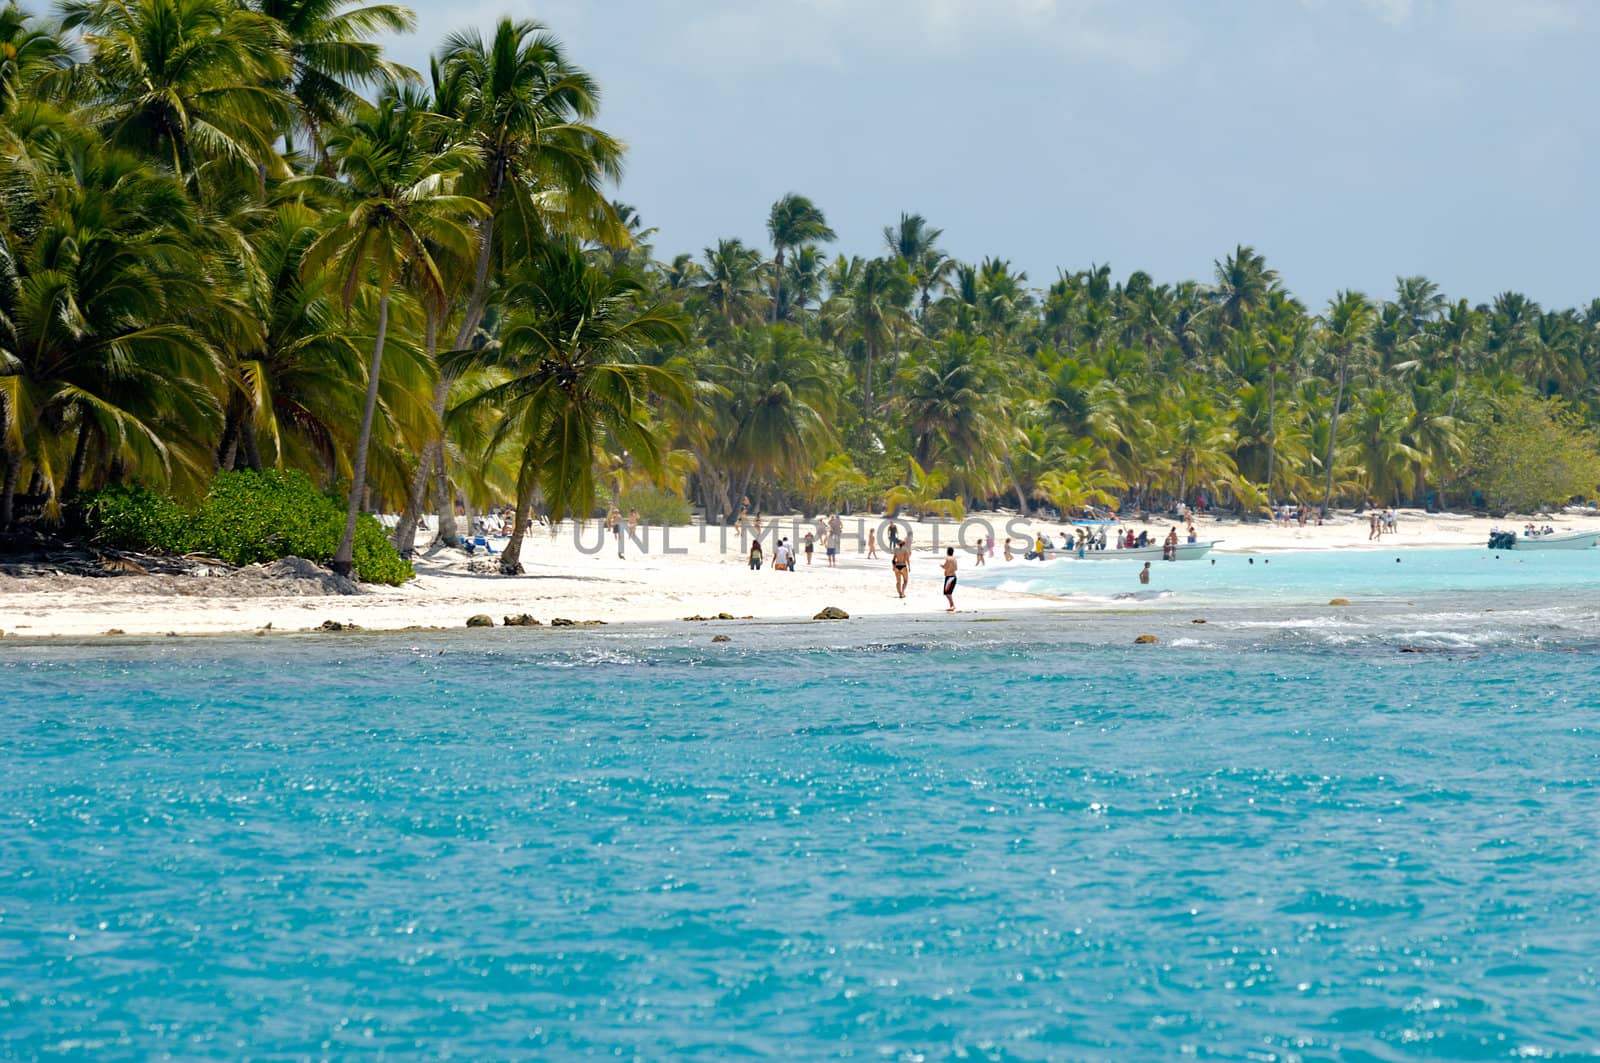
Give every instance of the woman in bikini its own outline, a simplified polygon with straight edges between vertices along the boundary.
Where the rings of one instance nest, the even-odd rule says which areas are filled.
[[[892,559],[897,594],[901,598],[905,598],[909,574],[910,550],[909,542],[900,542],[895,547]]]

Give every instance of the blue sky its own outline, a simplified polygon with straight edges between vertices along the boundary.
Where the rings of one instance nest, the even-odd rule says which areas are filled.
[[[1110,263],[1119,278],[1140,267],[1162,280],[1209,279],[1213,261],[1240,243],[1254,245],[1314,310],[1342,287],[1388,296],[1397,274],[1423,273],[1474,303],[1515,288],[1549,306],[1581,305],[1600,294],[1600,3],[1587,0],[1080,0],[548,0],[418,4],[419,33],[390,45],[397,56],[419,67],[448,31],[509,16],[543,20],[605,88],[602,125],[629,143],[627,174],[618,195],[657,229],[657,257],[699,250],[721,235],[763,244],[767,208],[784,191],[803,192],[821,205],[841,238],[830,250],[878,255],[882,228],[910,210],[945,230],[944,248],[959,258],[1006,257],[1038,286],[1092,262]]]

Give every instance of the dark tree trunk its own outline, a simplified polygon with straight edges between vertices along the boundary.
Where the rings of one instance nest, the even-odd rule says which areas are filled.
[[[91,432],[91,426],[86,422],[80,423],[73,454],[69,465],[67,477],[62,487],[62,499],[71,499],[77,495],[87,463]]]
[[[14,501],[17,482],[20,476],[22,457],[19,451],[14,453],[7,451],[0,454],[0,458],[4,463],[3,481],[0,481],[0,530],[11,530],[14,520]]]
[[[239,431],[239,420],[231,411],[227,414],[227,418],[217,452],[217,471],[230,471],[233,467],[237,454]]]
[[[254,424],[247,422],[242,424],[239,434],[243,459],[246,467],[253,471],[260,471],[262,467]]]
[[[524,573],[524,568],[520,562],[520,551],[529,525],[533,491],[531,484],[519,492],[512,533],[500,557],[500,570],[503,575],[519,575]]]

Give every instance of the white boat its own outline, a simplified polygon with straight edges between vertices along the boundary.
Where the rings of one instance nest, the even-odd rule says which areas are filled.
[[[1488,546],[1492,549],[1525,550],[1544,550],[1549,549],[1572,550],[1593,548],[1600,540],[1600,531],[1557,531],[1546,533],[1518,533],[1514,531],[1491,532]]]
[[[1118,548],[1110,544],[1103,550],[1086,550],[1080,554],[1075,546],[1067,551],[1057,551],[1056,556],[1064,556],[1074,559],[1107,561],[1120,560],[1158,561],[1164,559],[1164,546],[1158,542],[1142,547]],[[1205,557],[1215,544],[1223,540],[1180,542],[1176,545],[1176,555],[1174,559],[1178,561],[1197,560]]]

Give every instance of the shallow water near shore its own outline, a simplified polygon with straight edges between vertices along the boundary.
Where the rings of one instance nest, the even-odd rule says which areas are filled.
[[[1197,1056],[1268,1059],[1587,1058],[1600,1051],[1596,818],[1600,811],[1600,701],[1593,684],[1600,623],[1586,589],[1437,591],[1340,610],[1287,603],[1097,612],[820,624],[680,624],[609,629],[0,645],[0,1056],[325,1056],[368,1050],[432,1057],[564,1056],[1026,1059]]]

